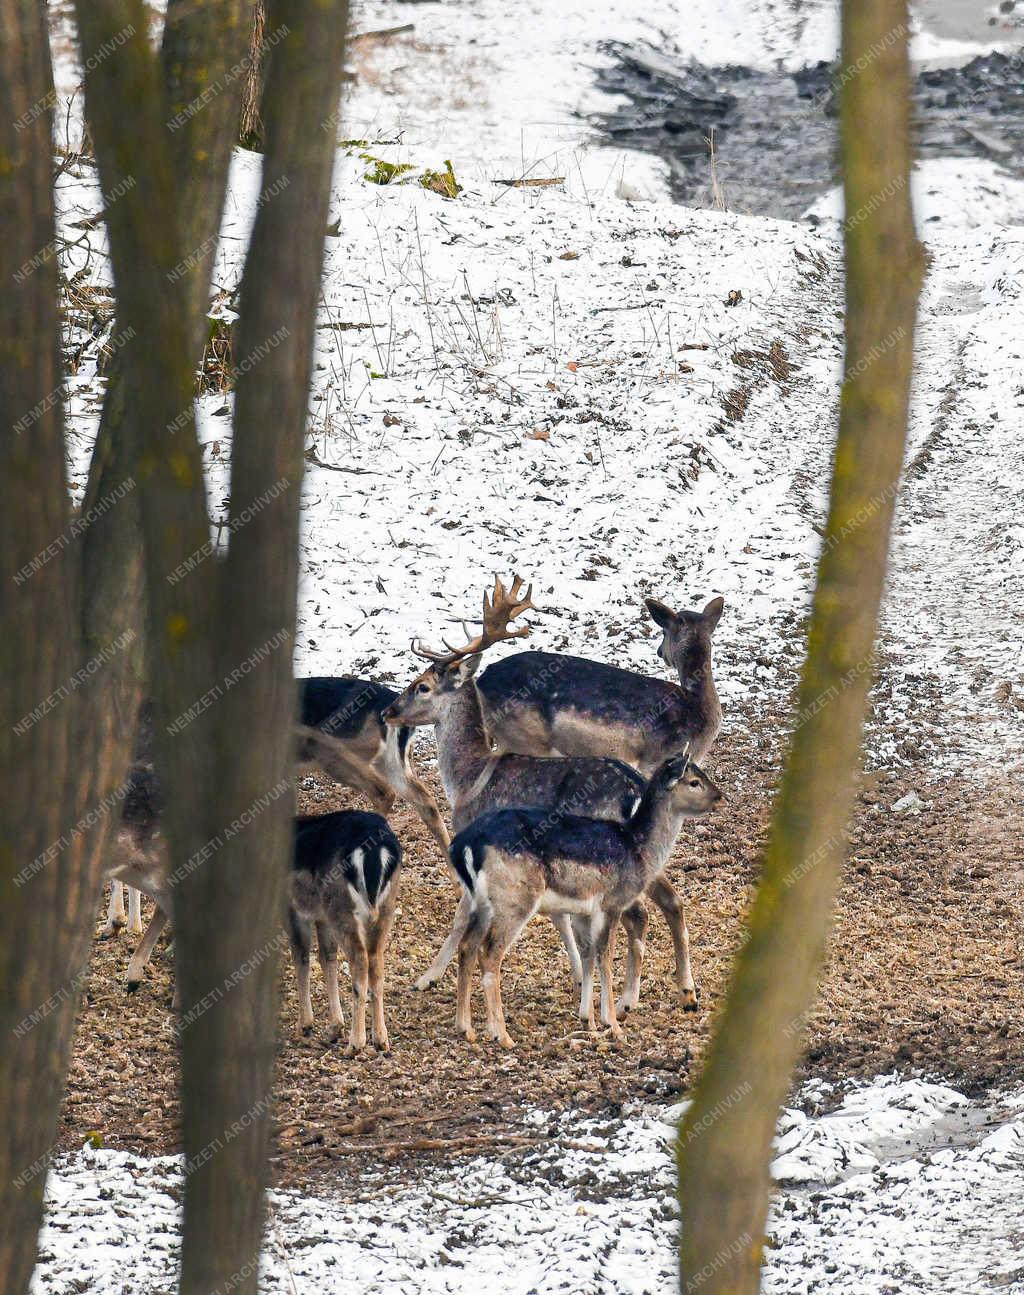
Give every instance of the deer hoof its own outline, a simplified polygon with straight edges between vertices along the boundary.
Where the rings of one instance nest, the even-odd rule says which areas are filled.
[[[514,1041],[509,1034],[506,1032],[498,1036],[497,1041],[502,1048],[507,1049],[514,1049],[516,1045]]]
[[[474,1028],[470,1026],[465,1028],[462,1032],[463,1037],[467,1043],[474,1044],[477,1040],[477,1034]]]
[[[414,982],[414,989],[419,992],[424,992],[434,988],[438,982],[437,979],[431,977],[427,973]]]
[[[342,1055],[346,1059],[355,1059],[363,1050],[363,1046],[356,1046],[355,1044],[349,1043],[345,1048]]]
[[[682,1011],[687,1012],[694,1012],[698,1011],[699,1005],[699,997],[696,990],[681,990]]]
[[[379,1054],[383,1056],[390,1056],[391,1052],[391,1046],[388,1038],[374,1041],[374,1046]]]
[[[300,1025],[300,1032],[302,1036],[309,1037],[313,1031],[313,1022],[308,1023],[304,1023]]]
[[[137,979],[130,979],[126,980],[126,993],[133,994],[137,992],[142,982],[140,977]]]
[[[106,940],[116,936],[121,929],[123,929],[124,923],[115,923],[106,925],[99,931],[97,939]]]

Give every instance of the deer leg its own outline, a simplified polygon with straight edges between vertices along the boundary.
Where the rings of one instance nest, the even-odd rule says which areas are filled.
[[[601,1019],[616,1039],[622,1037],[623,1032],[617,1020],[612,980],[612,963],[619,918],[617,914],[612,918],[604,920],[595,936],[595,948],[600,974],[601,996]]]
[[[675,889],[663,874],[650,887],[648,895],[664,915],[669,927],[674,947],[678,993],[684,1011],[696,1011],[698,1007],[698,998],[690,961],[689,936],[682,904]]]
[[[649,914],[643,901],[638,901],[624,911],[621,919],[627,934],[628,957],[624,990],[616,1005],[617,1012],[624,1014],[637,1008],[639,1001],[641,974],[645,948],[645,937],[649,922]]]
[[[319,921],[316,924],[319,959],[328,997],[328,1009],[330,1024],[327,1037],[329,1042],[337,1041],[345,1021],[340,1000],[338,970],[338,944],[335,936],[326,923]]]
[[[99,933],[99,939],[106,939],[115,935],[125,924],[124,887],[122,882],[114,877],[111,881],[110,899],[108,906],[106,923]]]
[[[582,985],[583,971],[580,954],[574,934],[574,930],[569,913],[552,914],[552,921],[559,935],[569,959],[572,979],[575,985]]]
[[[299,1029],[302,1034],[309,1035],[313,1029],[314,1019],[311,1002],[310,985],[310,954],[312,939],[312,924],[298,915],[294,907],[290,906],[288,916],[288,930],[291,955],[296,974],[299,1009]]]
[[[134,887],[128,887],[128,933],[134,935],[142,935],[144,930],[142,921],[141,902],[141,891]]]
[[[126,975],[126,987],[129,992],[135,992],[142,981],[146,967],[161,933],[168,920],[167,914],[159,904],[155,906],[152,918],[142,940],[133,953]]]
[[[369,960],[366,947],[361,937],[358,933],[348,953],[348,958],[351,977],[352,993],[352,1018],[346,1055],[354,1056],[365,1049],[369,975]]]
[[[447,862],[450,836],[447,826],[431,793],[412,767],[408,743],[410,735],[406,731],[389,729],[384,759],[385,771],[383,775],[392,788],[407,801],[424,823],[441,848]],[[402,750],[403,738],[406,744]]]
[[[515,1045],[508,1032],[504,1015],[501,988],[501,972],[503,960],[539,907],[540,896],[527,893],[506,902],[507,908],[498,907],[483,940],[480,955],[483,987],[487,1006],[489,1036],[497,1040],[501,1047],[512,1049]]]
[[[424,991],[433,987],[440,979],[458,949],[471,919],[473,903],[471,896],[463,890],[456,912],[451,929],[441,949],[428,969],[415,983],[415,990]]]
[[[390,1053],[390,1042],[384,1015],[384,955],[385,951],[383,941],[378,940],[370,952],[369,967],[369,993],[372,1006],[371,1026],[373,1043],[379,1052]]]
[[[572,924],[582,961],[578,1015],[591,1031],[596,1031],[593,995],[594,969],[594,945],[591,935],[590,922],[580,918],[573,918]]]
[[[481,943],[493,915],[471,907],[470,916],[458,946],[458,977],[456,1011],[456,1028],[470,1044],[476,1041],[476,1034],[472,1026],[471,1009],[472,972]]]

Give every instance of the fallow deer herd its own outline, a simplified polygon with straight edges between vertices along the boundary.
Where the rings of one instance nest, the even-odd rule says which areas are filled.
[[[371,1043],[382,1052],[391,1048],[383,1010],[384,965],[396,910],[404,853],[385,817],[400,796],[413,808],[443,851],[459,895],[449,936],[415,988],[430,989],[457,957],[456,1029],[472,1042],[471,995],[473,970],[481,970],[488,1036],[510,1048],[501,995],[502,960],[535,914],[549,915],[565,948],[583,1022],[595,1030],[594,977],[600,978],[600,1022],[619,1037],[619,1015],[637,1008],[650,900],[666,918],[673,942],[678,994],[684,1012],[698,1008],[683,906],[664,869],[685,820],[709,813],[723,794],[698,766],[716,739],[722,715],[712,676],[710,644],[724,606],[718,597],[701,611],[674,611],[654,598],[645,603],[663,637],[657,654],[679,675],[677,684],[578,657],[539,651],[515,652],[478,673],[483,653],[496,644],[525,637],[529,628],[513,623],[535,605],[517,575],[507,589],[500,578],[484,596],[481,632],[461,646],[411,649],[429,664],[400,694],[384,684],[348,677],[299,680],[296,723],[297,761],[368,797],[375,812],[344,811],[296,819],[287,925],[298,984],[300,1030],[311,1032],[310,951],[315,926],[334,1040],[344,1026],[338,979],[338,949],[347,960],[351,981],[350,1055],[366,1047],[366,1007],[371,1006]],[[141,933],[139,890],[155,900],[155,911],[129,966],[126,985],[135,990],[172,909],[160,826],[160,794],[151,759],[151,717],[145,714],[109,869],[112,892],[103,937],[126,925],[122,885],[129,887],[129,932]],[[454,841],[434,797],[411,763],[413,729],[434,726],[440,779],[451,808]],[[619,924],[628,937],[625,985],[617,1002],[612,991],[612,961]]]

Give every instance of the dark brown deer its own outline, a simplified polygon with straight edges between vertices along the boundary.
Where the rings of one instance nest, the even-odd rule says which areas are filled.
[[[300,764],[315,765],[335,781],[367,795],[376,812],[386,816],[398,795],[409,802],[445,853],[451,837],[432,795],[412,767],[410,745],[412,730],[407,727],[387,727],[380,716],[399,694],[385,685],[349,677],[313,677],[298,680],[298,759]]]
[[[498,642],[527,634],[525,627],[508,633],[509,622],[530,608],[532,587],[520,601],[523,581],[516,576],[508,593],[499,579],[489,600],[484,596],[484,632],[467,645],[444,652],[419,651],[433,662],[384,713],[387,722],[414,725],[435,723],[440,777],[452,806],[454,830],[459,831],[483,813],[520,804],[624,822],[634,810],[647,783],[623,761],[591,755],[560,757],[495,752],[488,737],[480,686],[474,678],[483,649]],[[685,1012],[698,1009],[684,909],[677,891],[662,872],[653,881],[649,897],[664,915],[672,937],[679,999]],[[701,650],[693,641],[711,634],[721,612],[721,600],[708,605],[704,613],[673,613],[650,599],[650,605],[665,611],[665,639],[661,650],[679,662]],[[639,901],[623,914],[628,953],[625,984],[617,1009],[622,1013],[637,1008],[649,915],[645,905]],[[469,916],[468,898],[463,896],[450,934],[429,969],[415,983],[423,990],[436,983],[453,957]],[[578,983],[582,969],[567,917],[559,913],[552,917],[568,953],[574,977]],[[674,702],[680,690],[669,684],[614,670],[641,685],[665,689]],[[507,660],[579,661],[546,653],[522,653]],[[682,629],[700,623],[700,631]],[[597,663],[581,662],[603,671]]]
[[[514,1046],[505,1023],[501,992],[501,970],[504,957],[536,912],[569,915],[585,961],[579,1013],[594,1029],[593,984],[595,964],[600,974],[602,1023],[616,1036],[621,1035],[612,989],[611,966],[615,933],[624,912],[648,890],[667,862],[685,818],[702,816],[721,799],[721,792],[685,754],[669,758],[653,773],[636,813],[624,824],[584,817],[555,815],[541,809],[507,809],[484,815],[455,837],[449,854],[470,900],[471,918],[460,940],[456,1027],[469,1041],[475,1040],[470,1007],[472,967],[479,960],[487,1009],[487,1034],[505,1047]]]
[[[654,598],[645,600],[649,613],[664,633],[658,655],[679,674],[679,685],[583,658],[544,652],[520,652],[488,666],[478,684],[487,732],[498,750],[538,756],[600,755],[618,758],[648,777],[667,757],[688,748],[696,760],[703,759],[721,727],[721,709],[712,674],[711,640],[724,608],[723,598],[715,598],[701,611],[674,611]]]
[[[339,946],[348,963],[352,982],[352,1018],[346,1055],[355,1055],[366,1047],[366,1016],[368,1000],[372,1007],[371,1034],[373,1045],[381,1052],[391,1051],[384,1013],[384,961],[394,919],[402,857],[401,846],[384,818],[374,813],[344,811],[296,819],[289,917],[289,935],[298,984],[300,1030],[308,1034],[313,1026],[309,976],[312,927],[316,926],[319,956],[328,994],[332,1042],[344,1026],[339,994],[337,957]]]
[[[171,894],[167,879],[168,867],[165,844],[160,828],[162,796],[152,764],[139,760],[130,767],[125,781],[121,815],[105,874],[113,886],[123,884],[136,893],[144,893],[155,901],[155,909],[141,941],[133,952],[126,975],[126,986],[130,993],[138,989],[158,939],[171,915]]]

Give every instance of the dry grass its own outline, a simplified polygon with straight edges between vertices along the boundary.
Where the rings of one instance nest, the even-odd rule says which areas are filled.
[[[675,1008],[670,941],[659,915],[653,914],[641,1009],[628,1020],[622,1046],[579,1029],[566,965],[549,922],[535,921],[508,960],[504,980],[506,1011],[519,1048],[509,1055],[486,1042],[468,1047],[453,1032],[453,972],[431,994],[419,995],[410,988],[446,933],[455,897],[438,852],[418,820],[403,808],[393,818],[407,852],[386,1003],[394,1053],[349,1061],[319,1038],[297,1038],[293,975],[285,969],[278,1071],[276,1176],[282,1184],[310,1180],[325,1172],[356,1172],[367,1158],[397,1161],[416,1152],[455,1154],[521,1145],[524,1106],[613,1111],[633,1098],[669,1100],[686,1088],[706,1043],[752,891],[771,787],[778,768],[772,742],[752,734],[724,734],[713,767],[729,798],[727,810],[685,832],[670,871],[687,899],[702,1011],[686,1016]],[[869,776],[862,791],[826,980],[808,1027],[804,1072],[842,1078],[912,1068],[981,1087],[1024,1072],[1021,1039],[1022,866],[1016,854],[1022,805],[1020,785],[997,782],[980,791],[962,779],[926,789],[933,807],[907,818],[887,808],[914,783],[885,774]],[[170,955],[158,953],[138,998],[126,999],[121,984],[130,944],[124,939],[95,946],[89,990],[79,1023],[62,1133],[65,1145],[78,1145],[93,1128],[112,1146],[155,1152],[173,1149],[178,1135],[177,1079],[170,1011]],[[346,792],[326,788],[303,796],[303,810],[315,812],[351,803]],[[315,1006],[325,1020],[323,999],[316,985]]]

